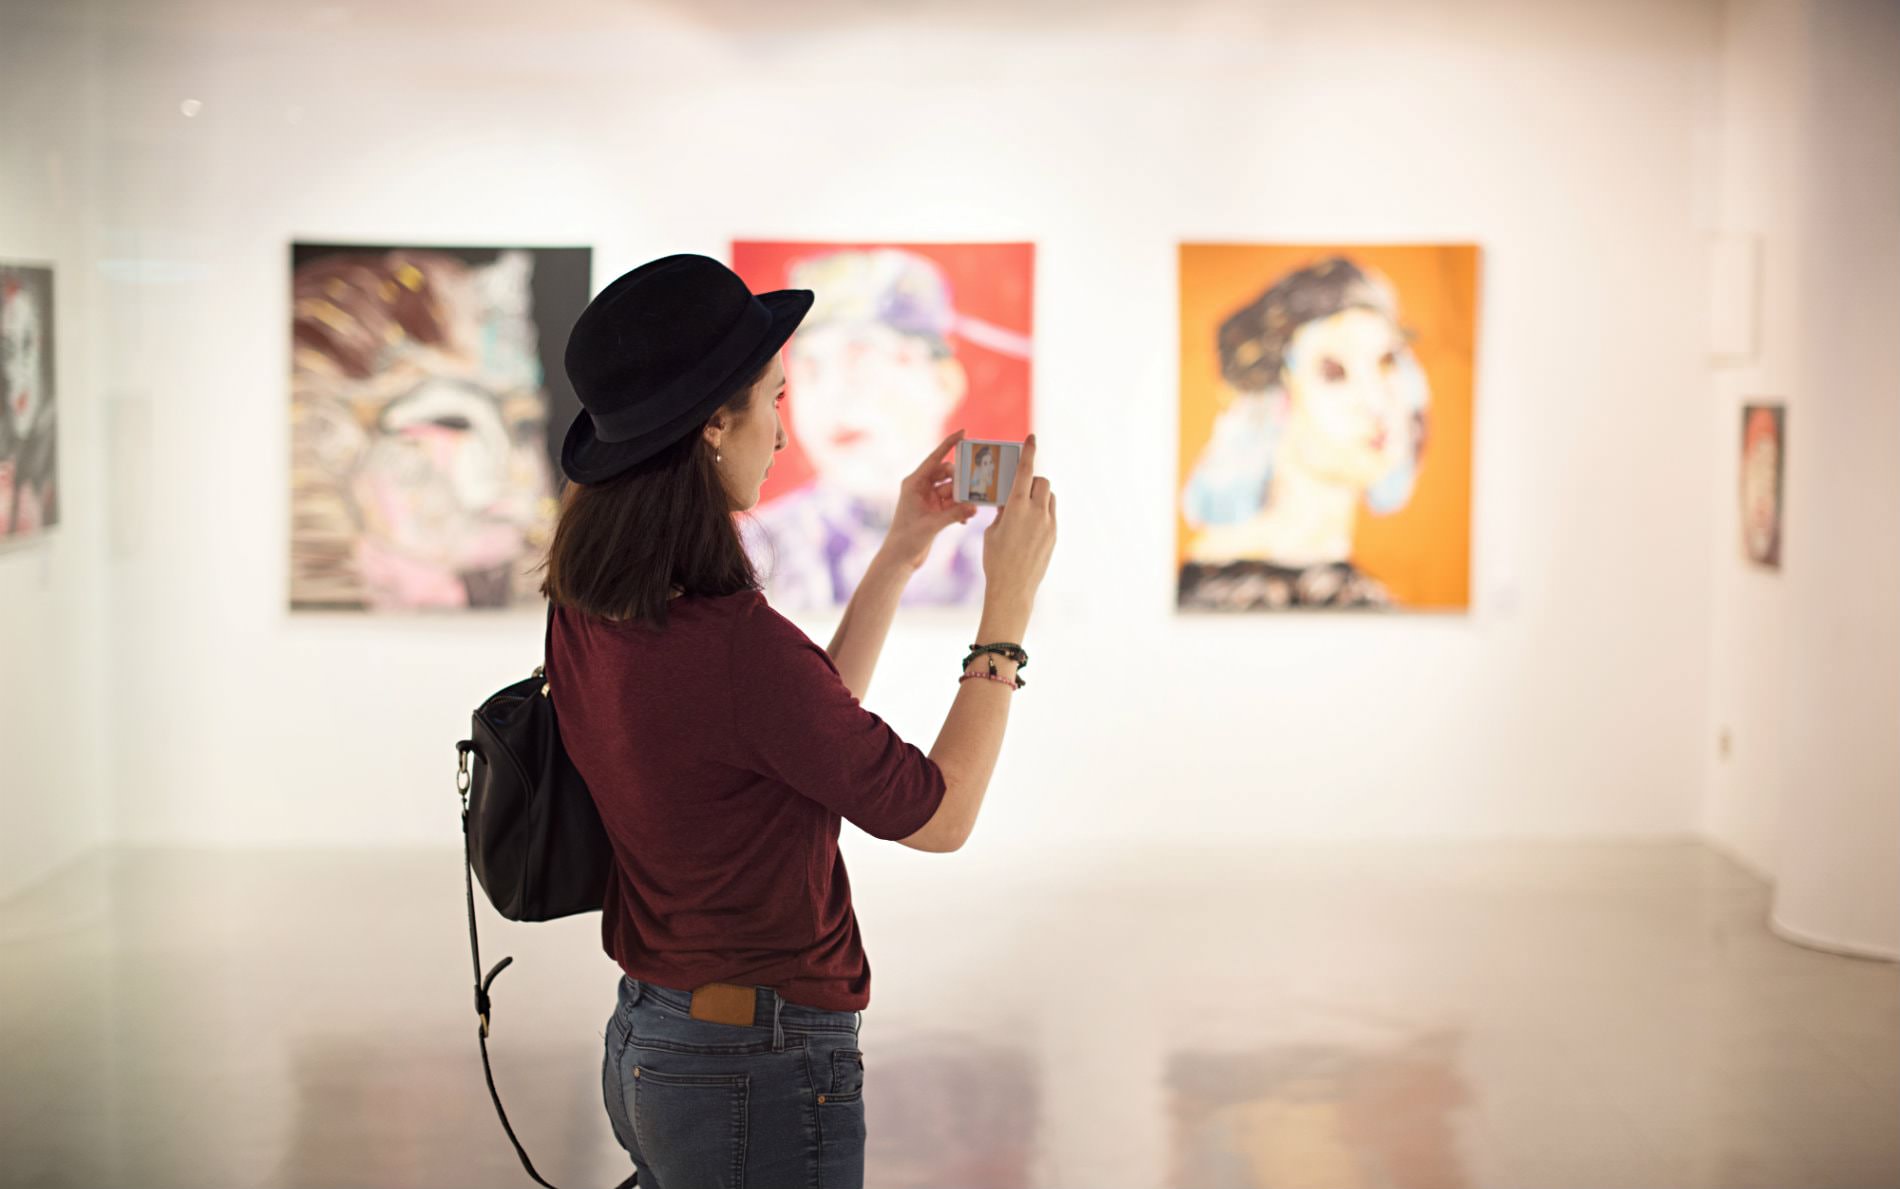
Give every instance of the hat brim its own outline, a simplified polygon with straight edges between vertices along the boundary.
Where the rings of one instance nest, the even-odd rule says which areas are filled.
[[[813,304],[814,296],[811,290],[779,290],[756,295],[771,315],[770,327],[755,349],[709,390],[703,400],[656,429],[627,440],[606,443],[598,438],[591,415],[584,409],[580,411],[563,440],[561,468],[570,481],[585,484],[606,482],[659,453],[705,422],[782,349]]]

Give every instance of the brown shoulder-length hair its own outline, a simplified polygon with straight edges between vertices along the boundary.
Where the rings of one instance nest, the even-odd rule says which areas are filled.
[[[621,475],[600,484],[568,483],[546,563],[542,592],[552,601],[601,618],[665,626],[670,595],[676,588],[685,595],[720,596],[761,588],[758,576],[739,538],[730,500],[703,435],[697,430]],[[760,370],[721,409],[730,416],[747,416]]]

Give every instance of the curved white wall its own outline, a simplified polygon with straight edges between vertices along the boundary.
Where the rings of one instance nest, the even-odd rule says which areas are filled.
[[[1774,926],[1786,936],[1830,949],[1900,957],[1900,70],[1900,6],[1883,0],[1829,0],[1809,5],[1811,57],[1805,138],[1799,415],[1789,421],[1786,556],[1787,665],[1785,765]]]

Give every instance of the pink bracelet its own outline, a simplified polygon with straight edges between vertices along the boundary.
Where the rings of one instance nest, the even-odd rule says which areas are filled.
[[[987,680],[999,683],[1014,689],[1016,688],[1016,682],[1012,679],[993,674],[965,674],[959,680],[959,684],[971,680]]]

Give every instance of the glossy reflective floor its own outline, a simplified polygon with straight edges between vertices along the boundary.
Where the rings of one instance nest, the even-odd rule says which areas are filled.
[[[1900,968],[1798,949],[1766,932],[1767,886],[1696,844],[1311,847],[1077,857],[923,856],[853,838],[847,847],[877,981],[866,1024],[870,1186],[1423,1186],[1868,1186],[1900,1184]],[[527,1184],[488,1106],[474,1039],[458,855],[385,852],[291,854],[136,852],[99,855],[0,907],[0,1181],[11,1186],[450,1186]],[[609,1185],[626,1174],[599,1103],[599,1044],[617,973],[597,951],[594,919],[515,927],[484,914],[485,958],[517,957],[497,985],[494,1048],[502,1093],[544,1175],[562,1186]]]

